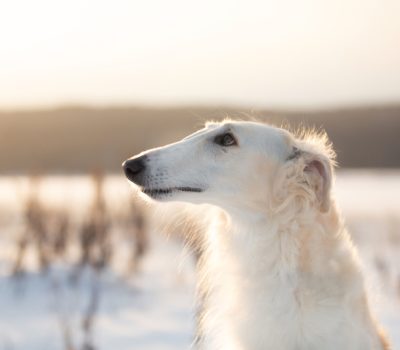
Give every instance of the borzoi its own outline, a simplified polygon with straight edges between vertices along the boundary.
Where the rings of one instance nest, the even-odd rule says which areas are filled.
[[[177,201],[198,204],[209,204],[212,208],[201,219],[208,220],[198,281],[204,298],[204,311],[201,323],[201,348],[208,349],[247,350],[375,350],[389,349],[387,343],[370,313],[358,258],[332,196],[334,153],[325,135],[312,133],[298,137],[283,129],[259,123],[226,121],[222,123],[210,123],[203,129],[173,144],[144,152],[124,162],[123,166],[126,176],[141,188],[142,193],[153,199],[166,202]]]

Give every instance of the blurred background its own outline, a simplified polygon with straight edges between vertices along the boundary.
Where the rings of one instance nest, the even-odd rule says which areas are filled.
[[[219,120],[226,117],[261,120],[280,125],[309,126],[326,129],[337,151],[339,165],[336,183],[336,196],[362,257],[374,311],[388,332],[396,350],[400,347],[400,3],[396,0],[298,0],[162,1],[17,0],[0,2],[0,350],[188,349],[192,341],[195,327],[194,262],[182,239],[182,232],[174,232],[169,239],[150,229],[145,209],[135,198],[121,171],[121,161],[141,151],[174,141],[201,127],[208,119]]]

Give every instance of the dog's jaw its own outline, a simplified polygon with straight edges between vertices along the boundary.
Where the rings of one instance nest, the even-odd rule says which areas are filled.
[[[147,187],[141,188],[142,192],[151,198],[156,200],[160,200],[170,198],[174,196],[176,194],[184,192],[193,193],[199,193],[204,192],[204,190],[200,188],[196,187],[182,186],[177,186],[175,187],[157,188]]]

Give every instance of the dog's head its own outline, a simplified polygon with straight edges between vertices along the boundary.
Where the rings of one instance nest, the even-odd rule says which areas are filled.
[[[252,209],[257,210],[270,208],[272,203],[284,203],[290,196],[294,200],[303,199],[325,212],[329,209],[332,172],[331,150],[322,141],[314,142],[303,138],[299,139],[283,129],[255,122],[230,122],[210,123],[204,128],[178,142],[159,148],[149,150],[127,160],[122,164],[127,178],[140,187],[143,193],[156,200],[163,201],[177,201],[214,204],[225,209]]]

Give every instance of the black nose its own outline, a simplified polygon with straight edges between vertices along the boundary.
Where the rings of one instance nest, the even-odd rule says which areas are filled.
[[[122,165],[126,176],[129,180],[139,185],[142,185],[142,183],[144,171],[146,167],[146,162],[147,156],[145,155],[126,160]]]

